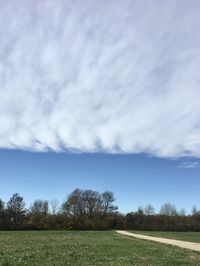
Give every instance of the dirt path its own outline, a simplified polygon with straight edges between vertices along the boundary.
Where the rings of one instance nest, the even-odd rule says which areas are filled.
[[[128,232],[127,231],[123,231],[117,230],[117,233],[127,236],[129,236],[141,239],[148,240],[161,243],[177,246],[183,248],[192,250],[200,252],[200,243],[196,243],[192,242],[178,240],[172,239],[163,238],[159,237],[155,237],[144,235],[137,234]]]

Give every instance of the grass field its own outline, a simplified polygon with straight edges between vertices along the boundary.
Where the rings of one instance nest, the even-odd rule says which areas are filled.
[[[192,242],[195,242],[200,243],[200,232],[169,232],[151,231],[129,231],[131,232],[145,235],[159,237],[175,239],[180,240]]]
[[[20,232],[0,232],[0,265],[40,265],[44,266],[49,265],[72,265],[70,266],[77,265],[81,266],[88,265],[94,266],[97,265],[111,265],[115,266],[130,265],[171,265],[200,265],[200,253],[185,250],[169,246],[142,240],[122,236],[113,231],[105,232],[83,232],[61,231],[22,231]]]

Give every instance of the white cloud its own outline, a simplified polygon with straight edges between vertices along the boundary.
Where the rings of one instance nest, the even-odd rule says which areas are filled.
[[[198,161],[185,161],[181,163],[178,167],[179,168],[200,168],[200,162]]]
[[[200,20],[199,13],[200,5],[198,0],[155,1],[109,0],[64,1],[60,0],[35,1],[31,0],[0,0],[0,147],[43,151],[50,149],[55,151],[72,150],[92,152],[97,151],[135,153],[145,152],[162,157],[200,156],[200,33],[199,28]]]

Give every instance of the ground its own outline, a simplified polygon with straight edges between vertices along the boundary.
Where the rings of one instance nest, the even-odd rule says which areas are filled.
[[[174,232],[152,231],[138,231],[134,230],[136,231],[129,231],[131,232],[145,235],[157,237],[160,237],[174,239],[186,241],[200,243],[200,232]]]
[[[20,232],[0,232],[0,265],[30,265],[40,265],[44,266],[53,265],[63,266],[61,265],[79,266],[92,265],[90,266],[101,265],[105,266],[110,265],[116,266],[139,265],[157,266],[155,265],[200,265],[200,253],[151,242],[123,236],[118,234],[114,231],[102,232],[94,232],[50,231],[22,231]]]

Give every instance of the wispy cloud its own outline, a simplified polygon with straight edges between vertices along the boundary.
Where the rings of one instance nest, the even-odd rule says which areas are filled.
[[[72,150],[92,152],[97,151],[133,153],[145,152],[162,157],[200,156],[200,45],[199,16],[200,4],[198,0],[153,1],[112,0],[108,1],[97,0],[75,1],[49,0],[43,1],[9,0],[0,2],[0,147],[43,151],[50,149],[55,151]]]
[[[200,168],[200,162],[198,161],[185,161],[181,163],[178,167],[179,168]]]

